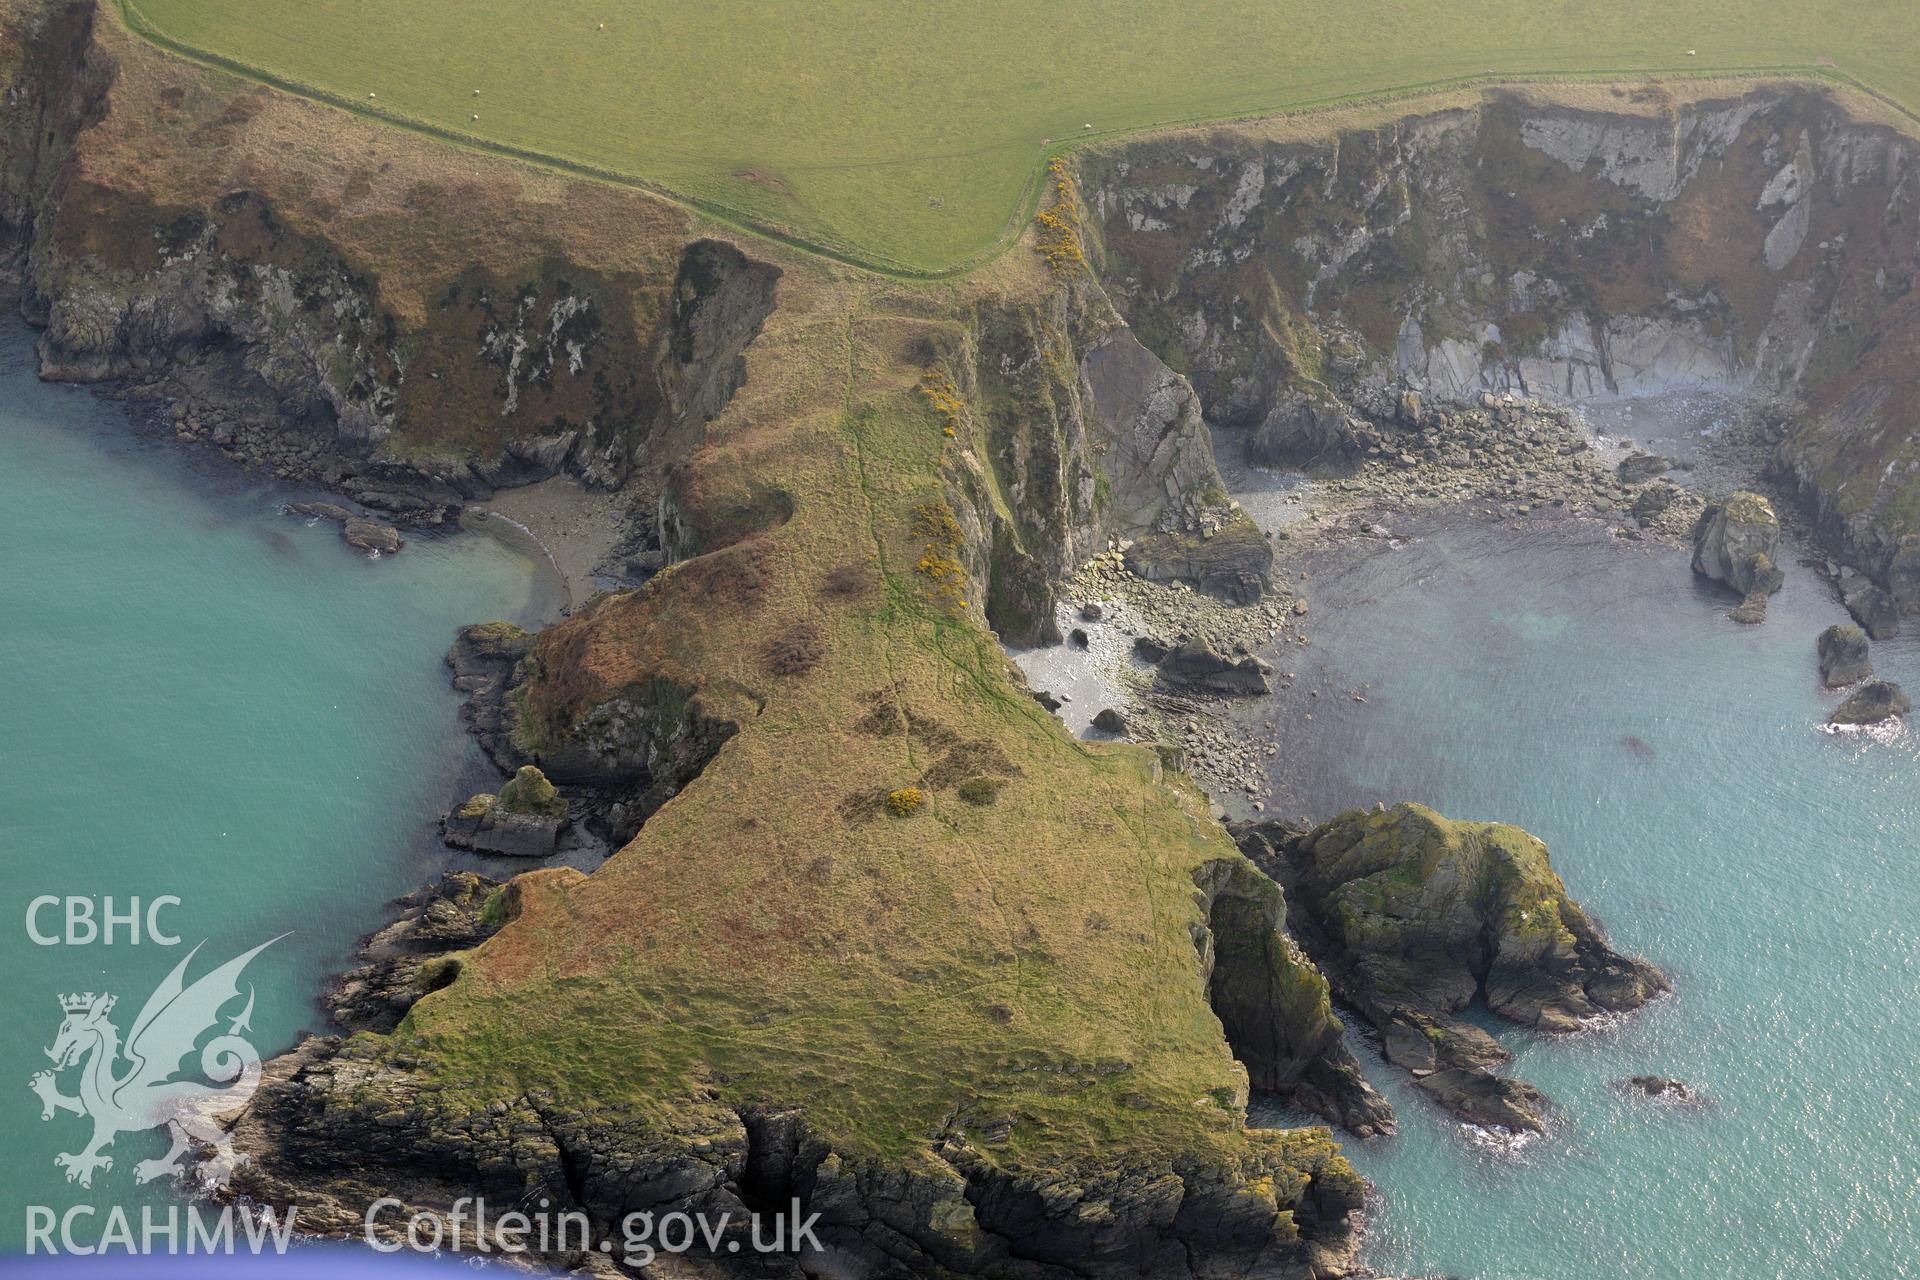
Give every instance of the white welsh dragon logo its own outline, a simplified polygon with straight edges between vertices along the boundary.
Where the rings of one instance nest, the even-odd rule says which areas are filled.
[[[164,1156],[135,1164],[138,1182],[186,1172],[178,1162],[194,1143],[213,1149],[201,1172],[205,1180],[224,1186],[237,1164],[230,1137],[217,1118],[238,1109],[252,1097],[261,1076],[261,1058],[240,1032],[249,1030],[254,1000],[250,985],[245,1005],[224,1034],[214,1036],[199,1052],[200,1071],[214,1084],[172,1079],[203,1033],[219,1023],[221,1009],[240,995],[238,978],[248,963],[278,937],[247,951],[187,986],[182,978],[199,945],[180,962],[147,1000],[122,1045],[118,1030],[108,1018],[117,998],[105,993],[61,996],[65,1016],[53,1045],[46,1052],[55,1068],[36,1073],[28,1083],[41,1100],[43,1121],[64,1110],[93,1119],[93,1138],[81,1151],[54,1157],[69,1181],[90,1188],[95,1170],[112,1170],[112,1158],[101,1153],[120,1134],[166,1126],[172,1144]],[[79,1064],[78,1096],[60,1093],[57,1076]]]

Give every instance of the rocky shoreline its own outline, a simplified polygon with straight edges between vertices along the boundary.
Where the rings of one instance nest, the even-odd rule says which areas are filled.
[[[1314,582],[1331,552],[1388,554],[1436,523],[1463,519],[1521,529],[1552,529],[1562,521],[1605,530],[1623,545],[1688,546],[1708,500],[1700,486],[1743,487],[1760,483],[1753,439],[1776,429],[1783,410],[1773,402],[1741,401],[1733,422],[1683,465],[1642,450],[1630,439],[1599,434],[1576,411],[1560,404],[1487,393],[1448,409],[1418,404],[1372,425],[1365,454],[1352,464],[1312,473],[1283,499],[1288,519],[1262,522],[1274,553],[1273,590],[1253,604],[1238,604],[1183,584],[1150,582],[1128,569],[1124,543],[1082,564],[1061,588],[1060,626],[1069,636],[1067,648],[1049,657],[1021,655],[1031,683],[1048,694],[1054,684],[1081,688],[1078,706],[1062,713],[1071,728],[1174,747],[1223,815],[1242,820],[1261,817],[1271,801],[1266,771],[1279,725],[1259,712],[1258,696],[1296,680],[1290,656],[1312,644]],[[1170,671],[1164,657],[1185,643],[1208,648],[1229,662],[1256,662],[1263,676],[1234,688]],[[1366,700],[1365,688],[1314,690],[1311,695]],[[1258,720],[1269,733],[1250,741],[1242,726]],[[1093,720],[1110,710],[1105,730]]]

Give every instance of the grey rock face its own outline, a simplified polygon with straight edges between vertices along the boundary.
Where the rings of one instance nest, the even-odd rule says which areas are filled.
[[[507,696],[515,669],[531,650],[533,637],[517,625],[491,621],[462,628],[445,660],[453,672],[453,687],[466,696],[461,713],[488,756],[503,770],[515,770],[525,760],[511,742],[512,712]]]
[[[1275,404],[1258,426],[1249,444],[1249,454],[1263,464],[1308,466],[1334,462],[1359,452],[1362,445],[1349,425],[1350,414],[1346,406],[1330,392],[1318,386],[1296,388]]]
[[[1867,678],[1873,672],[1867,635],[1857,626],[1833,625],[1822,632],[1816,641],[1822,680],[1829,689],[1843,687]]]
[[[1773,594],[1784,582],[1784,575],[1774,564],[1780,534],[1778,518],[1764,496],[1744,492],[1735,494],[1722,502],[1710,503],[1703,511],[1694,529],[1693,572],[1725,584],[1745,596]]]
[[[1082,188],[1102,232],[1103,272],[1120,310],[1156,350],[1193,380],[1215,425],[1252,427],[1268,460],[1293,465],[1350,453],[1338,416],[1301,397],[1308,378],[1357,407],[1365,389],[1418,391],[1424,416],[1492,391],[1571,399],[1608,399],[1690,389],[1783,394],[1821,407],[1793,413],[1773,467],[1813,512],[1820,539],[1879,582],[1901,613],[1920,613],[1920,466],[1915,457],[1915,367],[1881,339],[1866,345],[1839,336],[1866,331],[1910,345],[1916,321],[1901,284],[1916,267],[1915,242],[1861,236],[1851,227],[1903,225],[1920,192],[1914,140],[1850,117],[1839,103],[1797,90],[1765,89],[1649,113],[1576,110],[1500,94],[1463,109],[1421,115],[1319,141],[1242,140],[1195,134],[1138,140],[1085,160]],[[1703,284],[1678,253],[1693,237],[1668,235],[1691,203],[1717,210],[1709,235],[1738,239],[1740,305],[1729,305],[1728,283]],[[1564,236],[1513,234],[1545,209],[1565,217]],[[1391,403],[1365,416],[1419,430],[1421,423]],[[1627,275],[1658,283],[1649,291],[1622,290]],[[1263,268],[1272,287],[1248,287]]]
[[[553,854],[566,819],[539,813],[512,812],[496,796],[482,793],[442,817],[443,838],[449,846],[479,852],[513,857],[544,858]]]
[[[1233,657],[1222,655],[1203,640],[1190,640],[1169,652],[1158,664],[1158,677],[1169,684],[1230,695],[1251,696],[1270,692],[1271,667],[1257,656],[1250,654]]]
[[[1848,570],[1841,575],[1839,588],[1843,604],[1872,640],[1892,639],[1899,631],[1899,612],[1892,596],[1865,575]]]

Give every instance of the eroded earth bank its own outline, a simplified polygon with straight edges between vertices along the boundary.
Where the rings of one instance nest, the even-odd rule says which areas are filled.
[[[1077,741],[1032,695],[999,646],[1057,640],[1064,581],[1094,557],[1264,619],[1277,600],[1272,547],[1220,482],[1207,425],[1246,427],[1262,460],[1403,472],[1406,501],[1486,497],[1632,515],[1639,487],[1542,466],[1554,433],[1484,392],[1561,396],[1690,383],[1765,392],[1787,407],[1774,468],[1828,545],[1898,612],[1920,612],[1912,366],[1915,189],[1909,142],[1811,89],[1583,90],[1567,104],[1509,94],[1361,117],[1151,138],[1054,167],[1043,214],[1021,247],[966,280],[928,287],[877,278],[708,224],[666,200],[437,145],[158,54],[90,3],[0,0],[0,260],[40,338],[44,376],[97,381],[149,402],[182,434],[337,492],[402,529],[434,525],[500,489],[558,475],[631,498],[636,588],[598,595],[537,636],[494,625],[463,634],[452,656],[476,732],[503,768],[541,768],[580,822],[620,849],[593,873],[536,868],[504,885],[453,876],[409,899],[332,1000],[337,1026],[278,1059],[239,1129],[247,1197],[301,1206],[303,1224],[350,1236],[379,1196],[444,1213],[463,1195],[577,1207],[606,1229],[633,1210],[807,1208],[832,1256],[756,1262],[841,1274],[1324,1276],[1351,1272],[1365,1191],[1328,1130],[1248,1127],[1249,1087],[1284,1097],[1357,1135],[1386,1134],[1392,1116],[1344,1045],[1327,977],[1440,1103],[1489,1122],[1526,1126],[1532,1099],[1456,1014],[1472,998],[1547,1031],[1641,1004],[1665,985],[1651,965],[1611,952],[1526,833],[1405,808],[1261,834],[1240,852],[1172,746]]]

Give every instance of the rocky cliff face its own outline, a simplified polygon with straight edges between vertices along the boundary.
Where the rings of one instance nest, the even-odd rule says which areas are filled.
[[[952,387],[952,413],[974,416],[980,443],[956,454],[949,501],[983,558],[975,567],[992,625],[1012,644],[1059,640],[1051,587],[1115,538],[1131,541],[1140,571],[1152,578],[1182,578],[1241,601],[1256,599],[1267,586],[1272,553],[1251,521],[1231,502],[1220,482],[1198,398],[1189,382],[1142,345],[1089,274],[1074,270],[1040,299],[1013,306],[998,299],[976,308],[962,339],[938,361],[935,387]]]
[[[93,5],[20,2],[10,7],[22,54],[10,68],[0,170],[0,265],[18,285],[23,314],[39,328],[43,376],[120,383],[172,407],[171,423],[244,459],[338,489],[405,518],[428,523],[493,488],[566,472],[605,488],[656,477],[678,446],[720,411],[744,378],[744,353],[773,304],[779,271],[726,244],[692,237],[624,270],[589,261],[561,223],[511,244],[516,224],[542,222],[540,203],[401,172],[374,146],[360,171],[323,146],[277,161],[260,90],[212,95],[181,70],[142,62],[128,84],[113,39],[98,39]],[[151,149],[190,145],[194,162],[155,172]],[[431,251],[408,235],[408,222],[435,223]]]
[[[1286,900],[1278,884],[1245,862],[1224,860],[1209,864],[1196,874],[1207,924],[1195,937],[1208,978],[1211,1001],[1237,1057],[1247,1068],[1252,1087],[1279,1096],[1291,1105],[1315,1112],[1359,1137],[1394,1131],[1391,1105],[1367,1082],[1342,1038],[1343,1025],[1332,1012],[1327,981],[1286,932]]]
[[[1111,145],[1082,163],[1102,279],[1145,343],[1192,378],[1210,421],[1253,428],[1268,455],[1288,461],[1332,460],[1369,447],[1364,420],[1392,414],[1402,384],[1439,400],[1505,390],[1572,399],[1641,395],[1685,386],[1788,394],[1801,406],[1778,457],[1779,474],[1805,498],[1831,546],[1891,587],[1906,612],[1920,611],[1920,412],[1910,351],[1920,326],[1911,287],[1920,247],[1920,184],[1914,142],[1888,128],[1860,123],[1818,91],[1784,88],[1680,101],[1657,89],[1601,93],[1579,110],[1513,95],[1303,142],[1263,136],[1257,125]]]

